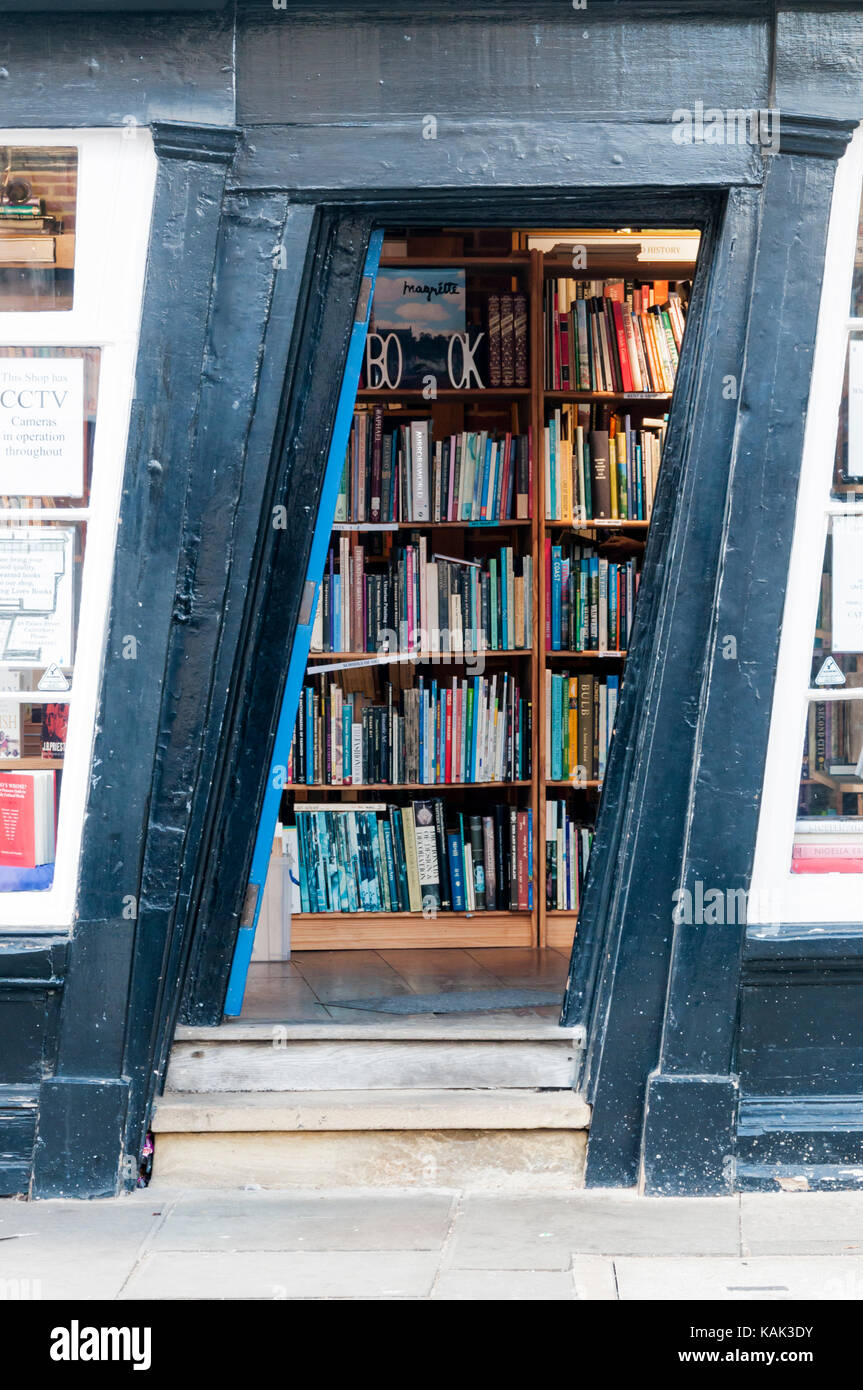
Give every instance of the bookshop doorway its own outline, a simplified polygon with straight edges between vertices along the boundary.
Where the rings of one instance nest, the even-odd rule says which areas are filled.
[[[699,231],[565,228],[390,228],[385,233],[342,480],[337,496],[278,822],[242,1009],[243,1021],[328,1024],[518,1023],[558,1021],[615,727],[699,243]]]

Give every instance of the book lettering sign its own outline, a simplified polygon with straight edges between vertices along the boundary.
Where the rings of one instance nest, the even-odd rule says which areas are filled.
[[[863,518],[852,516],[848,517],[834,517],[832,532],[832,559],[833,573],[832,596],[832,646],[834,651],[850,653],[863,653]]]
[[[73,563],[74,533],[71,528],[17,529],[0,530],[0,662],[28,668],[72,665]]]
[[[84,488],[83,449],[84,406],[83,399],[83,360],[79,358],[2,358],[0,362],[0,492],[7,495],[82,497]]]
[[[419,269],[404,271],[386,268],[379,271],[373,301],[371,324],[366,345],[366,385],[372,389],[425,388],[431,379],[436,385],[462,389],[472,386],[484,387],[474,356],[485,334],[466,328],[466,273],[464,269]]]

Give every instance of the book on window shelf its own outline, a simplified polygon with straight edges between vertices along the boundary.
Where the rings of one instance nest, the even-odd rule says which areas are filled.
[[[524,293],[489,293],[486,303],[486,314],[488,385],[495,388],[510,386],[523,387],[528,385],[527,319],[527,300]]]
[[[556,546],[548,536],[544,543],[545,573],[545,643],[547,651],[625,651],[628,647],[639,577],[635,558],[620,563],[603,557],[593,547],[567,542]]]
[[[507,671],[490,677],[453,678],[449,683],[419,676],[416,683],[395,691],[391,681],[384,682],[383,699],[377,700],[359,691],[346,691],[339,682],[308,684],[303,687],[287,772],[288,784],[337,786],[520,782],[531,777],[532,704],[522,687]]]
[[[684,281],[670,289],[667,281],[643,283],[620,279],[584,280],[563,277],[546,280],[544,287],[545,388],[549,390],[668,393],[673,390],[685,324],[688,286]]]
[[[372,801],[347,805],[309,804],[295,808],[298,849],[300,905],[303,913],[338,912],[529,911],[533,908],[532,812],[503,804],[493,805],[479,817],[449,812],[441,799],[412,800],[406,806]]]
[[[529,519],[532,503],[532,460],[530,434],[472,430],[453,432],[435,441],[431,419],[417,420],[386,429],[384,408],[377,404],[372,410],[358,409],[354,414],[335,511],[335,524],[449,522],[488,524],[513,519]]]
[[[0,772],[0,869],[31,869],[53,862],[55,851],[55,774],[53,770],[19,770]]]
[[[552,782],[569,781],[575,784],[601,782],[604,777],[619,695],[619,676],[574,675],[546,670],[545,675],[545,709],[548,776]]]
[[[850,768],[850,777],[855,778],[858,755],[863,745],[863,701],[810,701],[803,758],[805,778],[817,772],[837,779],[846,776],[843,768]],[[858,685],[863,677],[860,672],[846,672],[846,685]]]
[[[584,403],[564,404],[549,415],[543,434],[543,460],[546,494],[546,519],[570,525],[593,520],[650,521],[667,421],[647,418],[633,426],[630,414],[609,413],[606,407]]]
[[[21,688],[21,673],[7,670],[0,673],[0,761],[21,758],[21,704],[17,701],[3,701],[2,692],[18,692]]]
[[[573,818],[571,810],[564,800],[548,799],[545,807],[546,871],[546,905],[548,909],[578,912],[593,838],[593,828]]]
[[[421,535],[394,548],[388,560],[369,556],[365,546],[342,535],[338,548],[330,547],[320,588],[311,641],[312,652],[421,652],[454,654],[484,650],[513,651],[530,648],[532,637],[534,580],[532,556],[518,556],[509,545],[479,561],[430,553],[427,537]]]

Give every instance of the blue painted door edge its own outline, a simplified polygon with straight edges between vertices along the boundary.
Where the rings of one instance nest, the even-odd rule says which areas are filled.
[[[256,898],[252,921],[239,927],[224,1009],[225,1015],[234,1017],[240,1014],[269,864],[300,694],[307,665],[313,623],[333,521],[357,390],[384,230],[372,232],[365,264],[357,317],[351,335],[316,520],[305,584],[312,587],[311,601],[305,600],[294,638],[248,883]]]

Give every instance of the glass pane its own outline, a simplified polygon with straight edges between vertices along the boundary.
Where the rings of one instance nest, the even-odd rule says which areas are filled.
[[[0,527],[0,891],[43,890],[52,886],[56,828],[71,702],[86,527],[85,523],[52,522],[47,519]]]
[[[863,516],[831,517],[825,550],[809,684],[816,688],[863,685]]]
[[[796,873],[863,873],[863,699],[810,702],[804,744],[798,813],[792,855],[792,871]]]
[[[856,242],[854,270],[852,284],[850,312],[852,317],[863,317],[863,199],[861,203]]]
[[[0,521],[5,508],[39,508],[85,506],[89,504],[100,360],[100,350],[86,347],[0,347]]]
[[[846,503],[863,500],[863,335],[850,335],[838,424],[832,491],[833,499]]]
[[[23,147],[0,146],[0,311],[70,310],[73,302],[75,229],[77,189],[77,150],[73,148]]]

